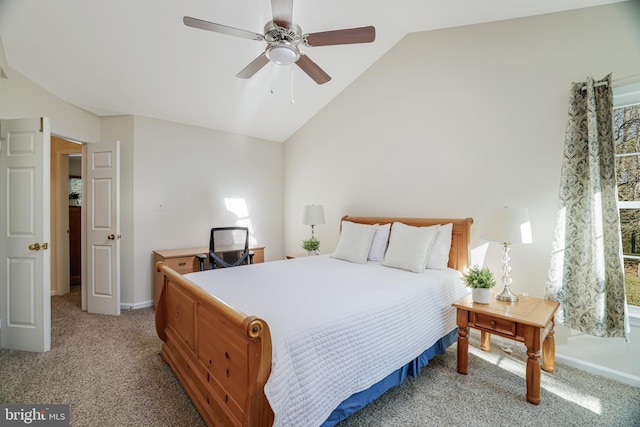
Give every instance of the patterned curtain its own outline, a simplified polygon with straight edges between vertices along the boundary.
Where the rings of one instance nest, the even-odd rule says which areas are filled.
[[[613,100],[610,74],[604,79],[596,83],[591,77],[584,83],[574,83],[571,90],[568,122],[566,130],[558,208],[550,268],[544,297],[561,302],[556,319],[560,323],[587,334],[602,337],[628,337],[629,330],[617,194],[612,118],[613,114]]]

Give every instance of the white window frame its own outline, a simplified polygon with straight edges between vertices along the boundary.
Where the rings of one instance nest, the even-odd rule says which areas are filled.
[[[640,103],[640,81],[637,82],[613,87],[613,105],[614,109],[622,108]],[[630,318],[630,323],[637,326],[640,326],[640,306],[627,305]],[[618,201],[618,209],[640,209],[640,201]],[[639,153],[629,153],[615,156],[619,157],[627,155],[636,155]],[[640,257],[631,257],[627,256],[626,258],[635,259]]]

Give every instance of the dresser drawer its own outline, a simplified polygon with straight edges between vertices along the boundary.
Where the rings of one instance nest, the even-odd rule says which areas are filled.
[[[187,256],[185,257],[168,258],[164,260],[166,264],[180,274],[184,274],[196,271],[198,271],[199,267],[197,259],[195,256]]]
[[[477,313],[472,313],[472,323],[479,329],[483,329],[488,331],[510,336],[516,336],[516,323],[511,321],[481,314]]]

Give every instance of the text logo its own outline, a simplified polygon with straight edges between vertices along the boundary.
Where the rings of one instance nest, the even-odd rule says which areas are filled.
[[[69,427],[69,405],[59,404],[52,405],[38,404],[0,404],[0,425],[9,427],[14,426],[68,427]]]

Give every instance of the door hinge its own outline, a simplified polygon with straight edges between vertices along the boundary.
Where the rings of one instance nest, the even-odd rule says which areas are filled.
[[[42,134],[44,127],[43,121],[44,119],[42,116],[40,119],[40,128],[39,130]]]

